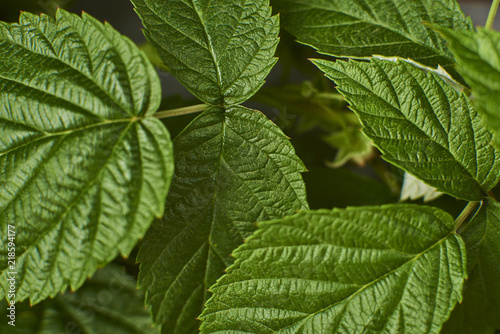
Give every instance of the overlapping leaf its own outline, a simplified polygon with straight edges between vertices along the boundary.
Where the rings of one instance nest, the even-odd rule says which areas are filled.
[[[393,205],[331,211],[323,210],[306,212],[279,220],[261,223],[258,231],[234,253],[237,261],[211,290],[214,294],[202,316],[202,333],[342,333],[437,333],[461,295],[462,284],[465,277],[465,247],[461,238],[453,233],[454,220],[441,210],[421,206]]]
[[[268,0],[220,0],[216,1],[198,0],[132,0],[146,28],[145,34],[152,45],[156,48],[165,64],[170,70],[192,93],[205,102],[213,104],[236,104],[244,102],[262,86],[263,81],[277,60],[273,57],[278,41],[279,24],[278,17],[271,17],[271,11]]]
[[[360,118],[364,126],[364,131],[384,153],[383,158],[413,174],[437,189],[456,197],[468,200],[479,200],[498,183],[500,176],[500,150],[493,146],[491,135],[484,127],[482,118],[474,110],[471,102],[463,93],[459,93],[433,73],[424,71],[404,61],[395,62],[373,58],[370,63],[338,61],[334,62],[318,60],[314,63],[337,84],[337,88],[343,95]]]
[[[172,145],[165,127],[157,120],[149,117],[159,105],[161,95],[158,77],[148,60],[131,41],[122,36],[107,24],[102,24],[86,14],[81,17],[59,10],[56,19],[23,13],[19,24],[0,23],[0,114],[0,272],[0,284],[6,289],[7,272],[17,271],[17,299],[22,300],[29,296],[33,304],[64,289],[69,285],[75,290],[99,266],[104,265],[120,253],[126,255],[145,232],[154,218],[162,215],[167,191],[173,171]],[[16,270],[8,269],[7,249],[8,225],[15,226]]]
[[[464,300],[453,312],[449,320],[443,328],[443,333],[464,334],[471,334],[494,333],[495,328],[500,328],[500,204],[494,200],[488,199],[466,228],[462,233],[467,248],[469,277],[465,284],[464,295]]]
[[[485,125],[494,133],[498,145],[500,148],[500,32],[496,31],[488,30],[478,27],[477,33],[466,31],[456,31],[440,28],[439,30],[448,41],[450,49],[455,56],[457,63],[457,70],[465,79],[472,88],[474,99],[474,103],[477,109],[486,119]]]
[[[433,23],[453,29],[474,30],[471,21],[464,16],[455,0],[368,0],[354,1],[332,0],[275,0],[273,3],[281,13],[283,26],[295,36],[301,42],[312,46],[320,52],[328,55],[361,58],[377,55],[392,57],[410,58],[420,63],[434,68],[440,65],[456,78],[461,78],[453,68],[453,55],[446,47],[445,42],[439,35],[423,23]]]
[[[234,261],[229,255],[238,246],[254,231],[256,222],[293,214],[298,209],[307,209],[304,185],[300,174],[305,168],[295,155],[293,148],[280,129],[259,112],[241,107],[222,108],[214,107],[202,114],[174,140],[175,156],[175,174],[167,202],[166,214],[161,221],[156,221],[147,233],[138,258],[141,263],[140,285],[147,289],[147,301],[152,305],[156,321],[162,324],[162,333],[194,333],[200,324],[195,320],[202,310],[208,294],[207,290],[222,275],[225,268]]]
[[[21,304],[16,303],[16,314],[15,327],[8,324],[11,319],[5,316],[9,314],[8,306],[5,300],[0,302],[0,314],[3,320],[0,324],[0,332],[12,334],[56,334],[81,333],[146,334],[159,333],[158,328],[153,328],[149,310],[144,308],[142,293],[136,289],[136,282],[134,278],[124,273],[123,268],[116,265],[110,265],[100,270],[75,293],[68,292],[57,296],[52,300],[46,300],[32,308],[27,302]]]
[[[423,198],[423,202],[429,202],[439,197],[444,194],[435,190],[436,189],[416,178],[412,174],[404,173],[403,183],[401,187],[400,201],[413,200]]]

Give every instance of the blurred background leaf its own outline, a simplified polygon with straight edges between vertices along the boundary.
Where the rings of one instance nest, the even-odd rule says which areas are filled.
[[[136,289],[136,278],[127,274],[123,267],[115,264],[111,264],[97,271],[94,276],[75,292],[68,291],[57,296],[53,299],[48,299],[32,307],[26,302],[15,304],[15,327],[8,324],[8,303],[4,300],[0,301],[0,315],[3,320],[0,324],[0,333],[19,334],[72,334],[89,333],[138,334],[150,334],[159,333],[158,328],[153,328],[149,309],[144,308],[144,296],[142,292]]]

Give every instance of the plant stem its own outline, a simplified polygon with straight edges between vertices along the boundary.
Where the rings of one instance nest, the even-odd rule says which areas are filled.
[[[313,96],[321,99],[332,100],[340,101],[344,102],[345,100],[343,96],[341,94],[337,93],[326,92],[322,92],[321,93],[317,93]]]
[[[467,205],[456,219],[455,221],[455,225],[454,232],[457,233],[457,232],[464,222],[473,211],[480,202],[468,202],[468,204]]]
[[[497,200],[495,194],[494,195],[493,190],[489,190],[491,191],[487,191],[489,192],[487,193],[489,197],[494,198],[492,199]]]
[[[200,112],[210,107],[211,107],[211,105],[205,104],[198,104],[200,105],[195,105],[181,108],[173,109],[162,111],[160,111],[152,115],[154,117],[159,119],[164,118],[178,116],[183,115]]]
[[[500,2],[500,0],[493,0],[489,12],[487,20],[485,26],[486,29],[492,29],[492,28],[495,18]]]

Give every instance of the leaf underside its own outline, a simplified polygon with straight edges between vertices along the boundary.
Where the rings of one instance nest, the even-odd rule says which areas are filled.
[[[422,23],[433,23],[446,27],[473,31],[472,21],[464,16],[455,0],[374,0],[370,1],[316,0],[275,0],[273,3],[281,14],[283,27],[302,42],[315,48],[321,53],[341,57],[364,58],[374,55],[379,55],[391,57],[409,58],[427,66],[435,68],[440,65],[459,81],[464,82],[453,67],[454,63],[453,55],[447,48],[444,40],[436,32]]]
[[[465,79],[472,89],[475,107],[485,118],[485,126],[490,129],[494,135],[498,147],[500,147],[500,32],[479,27],[478,26],[477,33],[466,31],[454,31],[442,28],[437,28],[449,42],[448,46],[455,56],[457,61],[457,70]]]
[[[202,316],[202,333],[392,333],[437,333],[459,299],[465,274],[464,245],[460,237],[452,233],[454,222],[448,214],[433,208],[411,205],[389,205],[391,206],[309,211],[282,219],[259,224],[259,229],[234,254],[236,262],[211,290],[214,294]]]
[[[1,333],[18,334],[53,334],[86,333],[138,334],[149,334],[158,333],[158,328],[153,328],[149,310],[144,308],[142,293],[136,289],[136,282],[134,278],[124,273],[124,269],[116,265],[110,265],[100,270],[75,293],[68,292],[57,296],[52,300],[46,300],[32,308],[26,303],[16,304],[16,326],[7,325],[7,321],[0,322],[0,329]],[[5,318],[7,306],[5,301],[0,301],[1,310],[0,315]]]
[[[356,62],[315,60],[314,63],[332,80],[338,85],[337,89],[348,101],[352,110],[358,114],[364,127],[363,131],[383,153],[383,158],[417,177],[441,191],[458,198],[473,201],[481,200],[484,195],[498,183],[500,176],[500,151],[492,143],[492,136],[484,127],[482,118],[474,110],[471,102],[463,93],[459,93],[433,73],[424,71],[402,60],[395,62],[373,58],[369,63]]]
[[[268,0],[220,0],[216,1],[200,0],[131,0],[146,29],[144,33],[150,43],[155,47],[164,63],[175,77],[196,96],[206,103],[231,105],[244,102],[262,86],[267,75],[276,62],[274,55],[278,43],[279,21],[277,16],[272,17]]]
[[[156,72],[142,52],[129,40],[121,35],[108,24],[102,24],[85,13],[80,17],[59,9],[55,19],[22,12],[19,24],[0,23],[0,139],[0,223],[1,232],[0,285],[7,291],[7,272],[17,271],[17,299],[22,300],[29,298],[34,304],[67,288],[77,289],[99,266],[103,266],[119,254],[127,255],[155,217],[161,216],[173,168],[172,145],[166,128],[156,119],[148,118],[160,105],[161,91]],[[16,270],[11,269],[7,259],[8,223],[15,226]]]
[[[491,334],[495,332],[495,328],[500,328],[500,207],[500,203],[489,199],[483,205],[462,233],[466,245],[469,277],[465,284],[464,290],[463,301],[452,313],[449,320],[443,328],[443,334]]]
[[[305,189],[300,172],[304,172],[304,166],[295,154],[292,146],[280,129],[259,112],[241,107],[213,107],[194,120],[174,141],[175,161],[175,174],[167,200],[165,217],[161,220],[155,221],[146,235],[138,257],[141,267],[139,283],[147,292],[147,301],[152,307],[156,322],[161,323],[163,333],[194,333],[200,324],[195,320],[200,314],[209,295],[207,290],[233,261],[229,254],[254,231],[256,222],[290,215],[301,209],[307,209]]]

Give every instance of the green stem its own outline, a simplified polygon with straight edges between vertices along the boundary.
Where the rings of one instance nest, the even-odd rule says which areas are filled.
[[[341,94],[328,92],[320,92],[322,93],[318,93],[314,94],[314,97],[317,98],[329,100],[333,100],[340,101],[344,102],[345,100],[343,96]]]
[[[500,2],[500,0],[493,0],[489,12],[487,20],[485,26],[486,29],[492,29],[492,28],[495,18]]]
[[[480,202],[468,202],[467,206],[466,206],[460,214],[455,221],[455,225],[454,232],[457,233],[457,232],[462,225],[469,216],[475,209]]]
[[[195,105],[181,108],[173,109],[162,111],[160,111],[152,115],[154,117],[159,119],[164,118],[178,116],[183,115],[200,112],[209,108],[212,105],[204,104],[198,104],[200,105]]]

